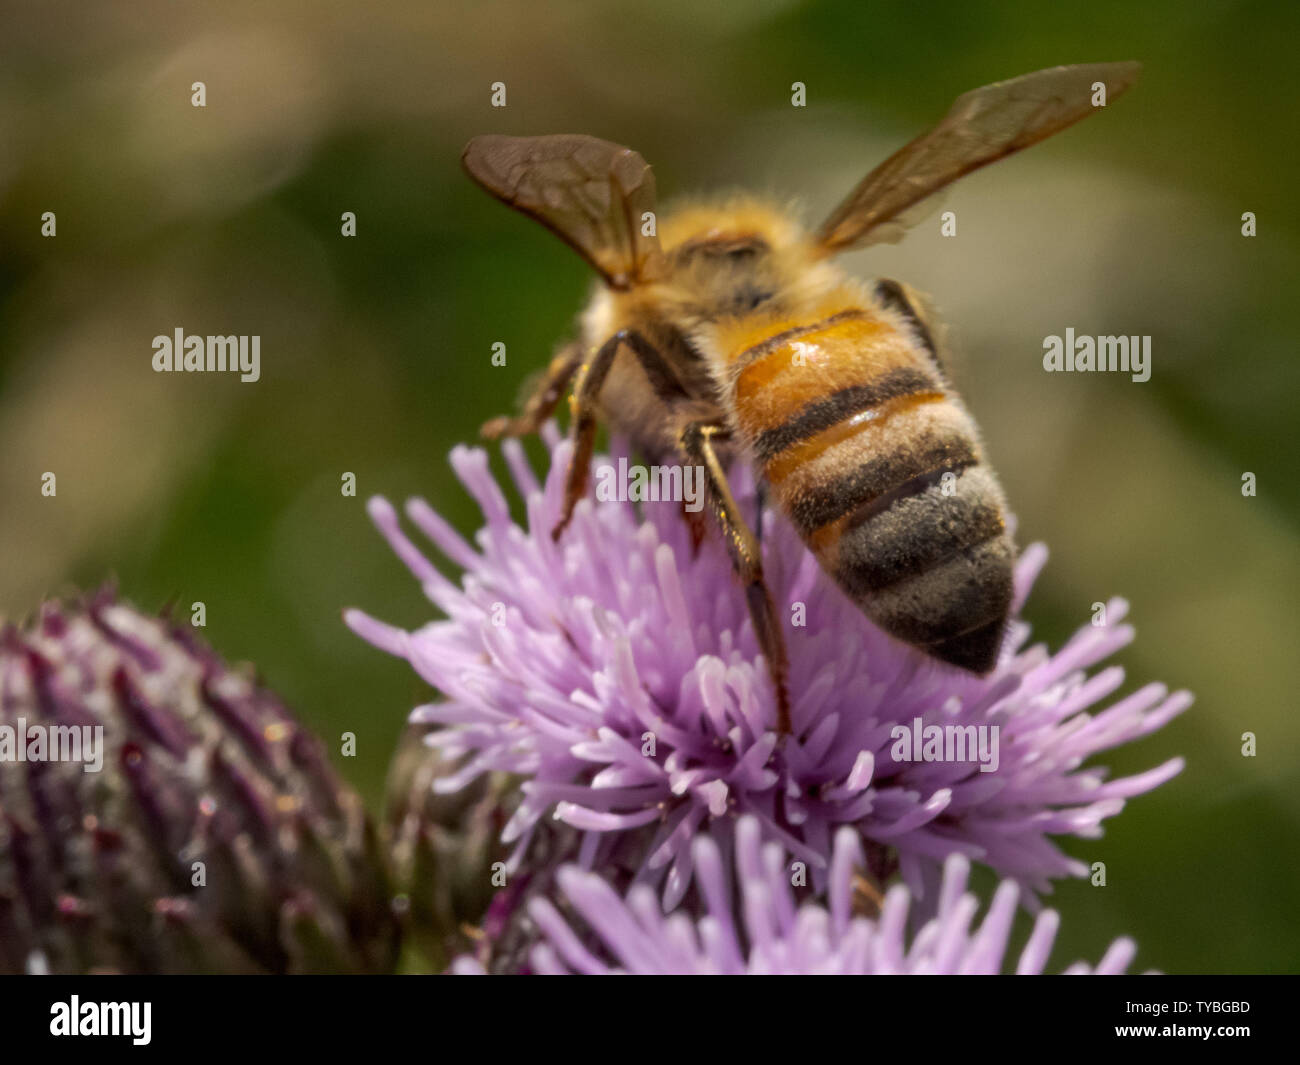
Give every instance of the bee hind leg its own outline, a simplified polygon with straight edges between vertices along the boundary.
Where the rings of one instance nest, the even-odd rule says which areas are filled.
[[[783,736],[791,733],[792,727],[787,679],[788,661],[784,638],[774,602],[764,579],[759,541],[744,519],[732,493],[713,444],[714,438],[726,436],[726,429],[715,424],[695,422],[686,426],[680,437],[680,445],[688,460],[703,469],[714,515],[721,529],[735,571],[745,587],[747,604],[758,642],[766,660],[777,698],[777,730]]]

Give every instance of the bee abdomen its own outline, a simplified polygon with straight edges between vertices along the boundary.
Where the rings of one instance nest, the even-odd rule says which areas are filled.
[[[991,471],[981,460],[969,418],[944,392],[918,389],[883,401],[859,425],[848,419],[798,444],[791,444],[764,465],[783,507],[824,568],[875,622],[888,632],[942,660],[976,672],[986,672],[994,664],[1012,597],[1011,565],[1013,550],[1005,528],[1001,492]]]
[[[975,424],[945,387],[931,356],[912,336],[863,309],[849,308],[767,337],[732,338],[736,420],[773,495],[823,566],[870,617],[885,630],[946,662],[984,673],[995,663],[1012,597],[1012,545],[1004,527],[1001,491],[978,451]]]

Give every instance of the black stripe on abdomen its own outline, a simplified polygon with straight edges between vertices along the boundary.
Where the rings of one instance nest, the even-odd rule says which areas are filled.
[[[924,491],[946,472],[956,472],[977,464],[978,458],[971,443],[963,438],[949,438],[938,442],[928,442],[916,449],[887,454],[857,467],[850,473],[825,486],[819,486],[816,492],[796,501],[789,510],[790,518],[802,535],[809,536],[818,529],[861,508],[870,508],[879,500],[887,506],[895,500]]]
[[[781,426],[762,432],[755,442],[754,449],[757,460],[766,463],[788,448],[807,439],[855,415],[897,398],[941,390],[941,385],[931,376],[913,367],[898,367],[882,375],[872,382],[842,389],[823,399],[807,405]]]
[[[878,592],[936,567],[969,548],[1002,535],[1006,531],[1000,503],[989,478],[978,467],[966,471],[951,482],[951,494],[944,495],[942,474],[920,492],[891,500],[887,506],[864,508],[847,522],[838,541],[835,578],[854,599]]]

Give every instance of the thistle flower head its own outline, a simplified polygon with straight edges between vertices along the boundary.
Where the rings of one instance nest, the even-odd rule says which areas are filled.
[[[666,917],[649,885],[637,884],[623,898],[600,875],[567,865],[556,875],[567,917],[548,898],[534,898],[527,907],[539,935],[530,957],[530,970],[542,974],[597,974],[856,975],[997,974],[1003,971],[1020,889],[1011,881],[1001,883],[982,921],[975,923],[979,903],[966,889],[970,861],[955,853],[945,862],[935,915],[913,935],[907,933],[910,893],[903,884],[890,888],[875,919],[856,914],[854,876],[863,859],[855,830],[841,826],[834,837],[827,904],[809,903],[797,907],[783,850],[777,843],[762,844],[758,821],[746,815],[736,825],[734,866],[738,892],[715,841],[699,835],[691,845],[696,874],[707,903],[707,915],[695,921],[681,911]],[[1043,974],[1059,923],[1055,911],[1041,911],[1013,970],[1018,974]],[[1094,969],[1081,961],[1066,969],[1066,973],[1125,973],[1137,949],[1130,939],[1116,940]],[[452,968],[461,975],[485,972],[477,959],[463,957]]]
[[[184,628],[142,614],[106,591],[74,604],[46,603],[31,624],[0,628],[0,972],[274,972],[387,970],[395,961],[396,935],[379,849],[358,797],[332,771],[318,743],[248,671],[232,669]]]
[[[1119,666],[1088,672],[1133,639],[1122,600],[1111,600],[1105,627],[1083,627],[1057,654],[1027,643],[1029,629],[1017,614],[1047,554],[1040,546],[1025,551],[1016,568],[1016,608],[995,671],[983,678],[940,665],[882,633],[827,577],[784,519],[768,512],[762,534],[767,581],[787,626],[794,734],[778,736],[774,696],[739,587],[717,536],[695,545],[678,503],[581,502],[558,544],[549,536],[561,510],[570,447],[550,427],[551,473],[540,485],[515,441],[503,451],[526,508],[526,525],[517,524],[481,450],[456,448],[451,463],[486,518],[471,546],[420,499],[407,504],[407,519],[464,573],[459,585],[441,574],[404,531],[396,511],[383,498],[370,501],[372,519],[445,617],[410,633],[350,610],[346,621],[361,637],[404,659],[445,698],[415,711],[414,720],[447,726],[428,737],[459,769],[440,778],[435,787],[452,793],[487,772],[521,776],[522,798],[503,834],[516,867],[540,824],[552,816],[579,831],[581,865],[608,868],[616,852],[638,880],[662,878],[664,909],[676,907],[690,887],[694,857],[690,842],[704,825],[725,844],[738,816],[753,815],[764,839],[778,842],[824,883],[835,829],[850,825],[866,840],[868,866],[883,875],[896,861],[916,896],[932,900],[944,859],[955,852],[984,863],[1031,891],[1048,890],[1050,878],[1085,872],[1052,842],[1056,835],[1094,837],[1128,797],[1150,790],[1180,770],[1178,758],[1138,776],[1108,781],[1105,769],[1082,767],[1091,755],[1152,733],[1191,702],[1155,683],[1097,709],[1123,682]],[[970,760],[907,760],[897,748],[897,727],[997,727],[997,767],[988,773]],[[736,486],[742,507],[752,512],[752,488],[739,470]]]

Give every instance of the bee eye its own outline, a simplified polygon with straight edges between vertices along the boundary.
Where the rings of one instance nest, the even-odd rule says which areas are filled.
[[[769,249],[767,243],[759,237],[740,237],[736,238],[702,239],[688,242],[680,247],[678,253],[682,258],[690,259],[704,257],[711,261],[742,265],[750,262]]]

